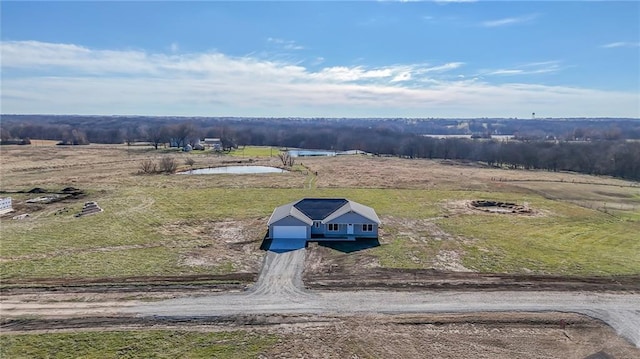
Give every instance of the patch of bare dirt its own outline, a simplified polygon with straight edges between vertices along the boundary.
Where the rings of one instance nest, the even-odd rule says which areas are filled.
[[[545,358],[582,358],[598,352],[603,352],[616,358],[634,358],[640,351],[619,337],[608,326],[582,316],[560,313],[533,314],[491,313],[481,313],[470,315],[448,315],[444,314],[400,316],[374,316],[342,318],[339,322],[322,323],[305,327],[290,327],[290,331],[264,357],[283,358],[293,357],[386,358]]]
[[[183,237],[190,238],[184,244],[194,248],[185,253],[180,263],[187,266],[211,267],[230,266],[233,271],[244,272],[255,272],[259,270],[264,252],[259,249],[264,236],[264,221],[260,219],[247,219],[245,220],[203,221],[184,221],[165,225],[160,229],[164,235],[178,238]]]
[[[427,269],[375,268],[356,272],[344,270],[338,265],[322,271],[305,269],[304,276],[305,287],[316,289],[352,290],[356,288],[365,289],[383,289],[410,290],[426,289],[431,290],[487,290],[498,291],[502,290],[515,291],[601,291],[640,292],[640,276],[588,277],[569,277],[542,275],[462,272]]]
[[[470,272],[471,270],[465,267],[462,263],[462,257],[460,251],[450,250],[441,250],[437,253],[436,258],[437,264],[435,265],[435,269],[446,271],[461,272]]]
[[[13,218],[18,214],[31,214],[40,212],[46,210],[52,211],[55,215],[60,215],[69,214],[69,209],[62,204],[72,204],[78,202],[84,198],[87,194],[82,190],[69,186],[59,190],[44,189],[39,187],[35,187],[29,190],[11,191],[2,191],[2,196],[10,196],[13,194],[26,194],[26,198],[22,199],[12,198],[12,203],[13,211],[0,216],[0,218],[7,219]]]
[[[474,240],[472,239],[450,234],[440,228],[436,222],[437,218],[415,219],[390,216],[384,216],[382,220],[385,226],[380,229],[379,245],[389,245],[391,240],[399,240],[408,241],[410,246],[420,258],[416,257],[413,266],[429,269],[444,271],[472,272],[462,264],[463,251],[462,245],[470,243]],[[334,273],[345,273],[357,277],[366,276],[370,270],[380,268],[380,260],[367,249],[351,252],[342,252],[311,243],[308,248],[308,254],[305,271],[310,274]],[[427,258],[426,263],[423,258]]]
[[[141,286],[145,286],[152,287],[156,286],[160,289],[169,287],[174,284],[193,285],[204,282],[210,282],[214,281],[247,283],[255,281],[257,277],[257,273],[248,273],[209,274],[187,275],[165,276],[141,276],[119,277],[85,278],[38,278],[16,279],[4,279],[0,291],[2,295],[20,292],[47,292],[51,291],[60,292],[91,292],[128,291],[135,290]]]
[[[259,358],[290,358],[294,357],[317,358],[420,358],[424,357],[445,358],[584,358],[597,353],[620,359],[639,357],[640,350],[616,335],[612,329],[600,322],[581,315],[564,313],[476,313],[466,314],[365,315],[361,316],[281,315],[247,315],[220,317],[177,318],[165,317],[102,316],[78,318],[15,318],[1,321],[0,327],[5,335],[69,331],[170,329],[208,332],[238,330],[261,334],[275,335],[278,339],[274,345],[265,349]]]
[[[515,203],[498,201],[486,200],[472,200],[469,204],[472,208],[483,211],[489,213],[506,214],[510,214],[529,215],[534,213],[528,204],[520,205]]]
[[[500,201],[482,200],[453,200],[443,202],[442,206],[449,215],[486,213],[489,214],[504,214],[521,216],[526,217],[538,217],[547,215],[546,211],[532,208],[526,203],[520,205],[513,203]]]

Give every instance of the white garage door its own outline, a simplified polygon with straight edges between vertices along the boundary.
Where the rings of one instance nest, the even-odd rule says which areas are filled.
[[[273,231],[273,238],[275,239],[284,238],[288,238],[303,239],[307,237],[307,231],[305,226],[274,226]]]

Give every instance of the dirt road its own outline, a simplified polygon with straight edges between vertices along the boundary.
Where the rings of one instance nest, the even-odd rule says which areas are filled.
[[[305,289],[301,280],[305,257],[305,249],[281,254],[269,252],[264,259],[262,271],[256,284],[245,292],[202,293],[186,291],[173,299],[147,302],[104,297],[103,293],[87,304],[70,301],[49,301],[44,297],[34,301],[27,301],[16,298],[4,298],[0,304],[0,317],[5,318],[18,318],[26,316],[35,316],[43,318],[68,317],[136,317],[140,319],[190,321],[216,317],[220,318],[246,316],[302,315],[339,316],[434,313],[515,312],[560,312],[584,314],[601,320],[614,328],[616,332],[640,348],[640,294],[620,291],[611,292],[563,291],[434,291],[423,290],[401,291],[379,290],[342,290],[338,291]]]
[[[543,312],[552,311],[581,313],[602,320],[614,328],[620,334],[640,348],[640,294],[612,293],[521,291],[466,292],[460,291],[434,292],[410,291],[397,292],[387,291],[308,291],[304,289],[301,277],[305,254],[304,249],[280,254],[269,252],[266,257],[260,277],[254,288],[245,293],[222,294],[197,298],[182,298],[145,304],[124,309],[132,314],[145,316],[180,317],[195,317],[252,314],[284,314],[303,313],[324,314],[387,313],[391,314],[428,312],[435,313],[508,312]]]

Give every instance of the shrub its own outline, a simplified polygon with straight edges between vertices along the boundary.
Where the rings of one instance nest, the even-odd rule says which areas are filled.
[[[168,173],[169,174],[173,173],[177,170],[177,166],[178,166],[174,158],[169,156],[164,156],[160,161],[159,168],[160,172]]]
[[[144,159],[140,164],[140,173],[145,174],[152,174],[157,172],[157,167],[156,163],[149,159]]]

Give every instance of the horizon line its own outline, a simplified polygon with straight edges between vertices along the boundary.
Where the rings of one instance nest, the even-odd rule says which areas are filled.
[[[318,119],[344,120],[353,119],[376,120],[400,120],[404,119],[409,120],[467,120],[490,119],[517,120],[560,120],[583,119],[596,119],[609,120],[613,119],[636,120],[640,120],[640,117],[606,117],[600,116],[590,117],[586,116],[578,117],[537,117],[533,118],[529,117],[456,117],[356,117],[337,117],[319,116],[315,117],[303,116],[233,116],[218,115],[216,116],[194,115],[151,115],[129,114],[58,114],[36,113],[25,114],[13,113],[0,114],[0,117],[5,116],[53,116],[60,117],[64,116],[73,117],[146,117],[195,119],[218,119],[222,118],[233,119]]]

